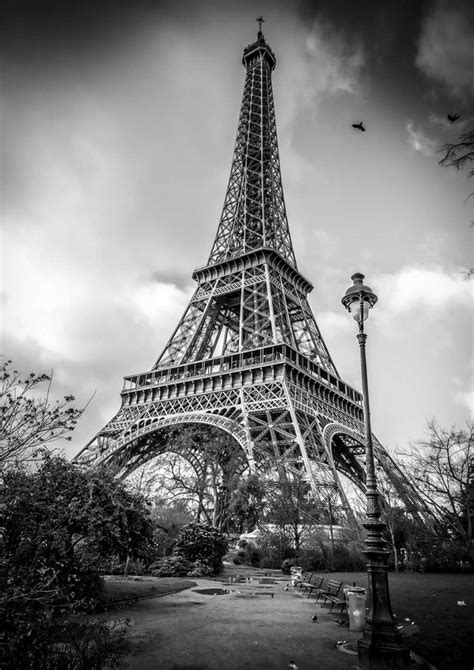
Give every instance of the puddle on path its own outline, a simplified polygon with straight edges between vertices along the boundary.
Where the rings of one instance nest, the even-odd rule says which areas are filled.
[[[193,592],[199,593],[205,595],[226,595],[230,593],[231,592],[227,589],[221,588],[205,588],[201,589],[193,589]]]

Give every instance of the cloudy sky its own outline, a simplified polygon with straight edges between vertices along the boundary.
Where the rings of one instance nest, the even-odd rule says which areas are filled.
[[[122,376],[150,369],[181,315],[193,290],[192,269],[205,263],[215,235],[229,175],[245,72],[241,64],[242,49],[256,38],[256,16],[264,14],[264,35],[278,57],[273,79],[285,200],[299,269],[316,285],[309,299],[336,366],[346,381],[361,388],[355,324],[339,302],[354,271],[361,271],[380,299],[368,323],[368,349],[373,428],[390,451],[423,437],[426,421],[435,416],[443,426],[464,424],[472,404],[472,282],[466,280],[472,250],[473,184],[464,173],[439,167],[439,148],[473,125],[474,115],[474,6],[470,1],[408,0],[213,2],[41,2],[3,2],[0,41],[2,72],[2,352],[22,370],[53,371],[57,394],[73,393],[81,405],[94,396],[66,452],[72,457],[118,410]],[[366,133],[355,132],[350,124],[363,121]],[[459,121],[450,126],[446,114],[460,113]]]

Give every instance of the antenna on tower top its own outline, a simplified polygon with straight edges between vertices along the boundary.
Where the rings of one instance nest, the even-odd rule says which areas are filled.
[[[259,38],[262,37],[262,23],[264,22],[264,18],[261,16],[256,19],[256,20],[259,24],[259,28],[258,35]]]

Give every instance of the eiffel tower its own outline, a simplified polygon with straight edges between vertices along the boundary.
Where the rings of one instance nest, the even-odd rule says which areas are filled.
[[[181,319],[151,371],[125,377],[120,411],[75,458],[81,462],[119,462],[125,477],[166,450],[165,429],[183,425],[207,424],[232,435],[238,455],[235,468],[263,474],[270,469],[282,476],[304,475],[315,501],[328,503],[347,519],[352,517],[350,503],[341,480],[342,474],[364,491],[364,420],[361,394],[341,379],[323,340],[307,298],[313,285],[299,272],[289,230],[282,187],[271,75],[276,65],[275,55],[263,36],[260,19],[257,40],[244,49],[242,61],[246,74],[230,177],[217,233],[207,264],[196,269],[192,276],[198,285]],[[415,514],[420,508],[420,500],[393,459],[374,436],[375,458],[407,507]],[[183,454],[199,472],[199,452],[190,448]]]

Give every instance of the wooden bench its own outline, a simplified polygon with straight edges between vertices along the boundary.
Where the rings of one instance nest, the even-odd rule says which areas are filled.
[[[311,583],[313,577],[313,573],[307,572],[306,572],[302,574],[302,578],[301,579],[295,586],[305,589],[306,586]]]
[[[344,590],[351,585],[345,584],[342,587],[342,591],[344,595],[341,597],[339,592],[337,596],[331,594],[326,597],[331,603],[330,612],[332,612],[333,606],[340,607],[340,613],[342,616],[343,611],[348,607],[348,603],[346,599]]]
[[[304,593],[311,585],[312,585],[313,581],[316,577],[315,573],[310,573],[308,572],[303,574],[302,580],[299,585],[303,590]]]
[[[309,598],[313,593],[313,592],[317,593],[320,590],[324,580],[324,578],[316,575],[314,576],[313,576],[310,582],[305,585],[306,589],[308,592],[307,597]]]
[[[313,578],[309,584],[310,590],[308,597],[314,593],[316,596],[316,600],[318,600],[319,596],[323,593],[327,591],[327,587],[325,585],[323,588],[324,577],[316,576],[318,575],[313,575]]]
[[[334,605],[341,605],[346,600],[342,600],[339,596],[340,592],[342,588],[342,583],[334,580],[328,580],[327,584],[325,588],[321,588],[317,590],[317,601],[321,596],[323,599],[323,606],[327,601],[331,602],[331,610]]]

